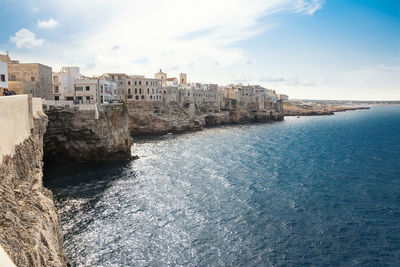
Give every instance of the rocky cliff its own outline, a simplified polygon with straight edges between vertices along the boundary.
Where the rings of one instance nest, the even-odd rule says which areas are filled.
[[[358,107],[346,106],[327,104],[314,104],[302,105],[298,104],[284,103],[284,115],[287,116],[307,116],[330,115],[334,115],[336,111],[337,112],[342,112],[351,110],[370,109],[369,107]]]
[[[44,152],[46,160],[63,162],[64,161],[109,161],[118,160],[130,157],[131,153],[130,149],[133,142],[128,126],[128,114],[123,106],[112,105],[99,108],[98,115],[95,110],[80,110],[76,107],[47,107],[45,111],[49,119],[49,123],[44,138]]]
[[[15,153],[12,157],[8,156],[4,157],[0,165],[0,243],[7,253],[17,266],[67,266],[68,264],[62,249],[62,234],[58,218],[56,209],[54,205],[51,191],[43,187],[42,178],[43,135],[46,129],[47,122],[47,118],[44,114],[40,112],[42,114],[34,118],[34,126],[30,136],[21,144],[16,146]]]
[[[274,109],[270,111],[261,111],[254,108],[238,108],[230,106],[223,109],[224,110],[217,109],[211,104],[207,105],[207,103],[198,106],[192,103],[182,107],[178,105],[167,105],[155,102],[140,103],[136,102],[131,102],[128,106],[129,119],[128,121],[130,130],[132,136],[147,135],[161,135],[169,132],[178,133],[200,130],[204,127],[212,127],[225,124],[239,124],[257,122],[266,122],[279,120],[283,120],[283,114],[282,110]]]

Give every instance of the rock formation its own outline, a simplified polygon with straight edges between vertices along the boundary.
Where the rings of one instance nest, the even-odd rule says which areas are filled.
[[[109,161],[120,160],[131,156],[131,146],[133,142],[128,126],[128,118],[127,113],[123,106],[105,106],[100,108],[97,119],[95,110],[80,110],[76,107],[56,107],[52,106],[46,108],[45,112],[49,118],[49,122],[46,133],[44,137],[44,150],[46,160],[57,161]]]
[[[16,146],[15,153],[12,157],[5,156],[0,166],[0,243],[13,261],[18,266],[67,266],[68,264],[62,248],[62,234],[58,218],[51,191],[43,187],[42,178],[43,136],[46,129],[47,122],[47,118],[41,111],[41,115],[34,118],[34,125],[30,137],[25,140],[21,145]]]

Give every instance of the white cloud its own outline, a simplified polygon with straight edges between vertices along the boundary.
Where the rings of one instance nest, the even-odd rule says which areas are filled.
[[[40,9],[36,7],[34,9],[33,7],[31,11],[34,13],[38,11]]]
[[[271,28],[271,25],[260,24],[259,20],[267,15],[283,11],[311,14],[321,7],[323,0],[233,0],[228,2],[209,0],[196,1],[176,0],[167,1],[157,0],[140,1],[136,0],[129,1],[115,0],[111,8],[108,2],[102,0],[90,1],[71,0],[67,2],[63,1],[55,1],[51,3],[52,14],[61,16],[78,30],[66,38],[71,41],[55,44],[54,51],[62,49],[64,53],[64,58],[57,58],[58,64],[66,64],[66,58],[70,62],[80,62],[95,68],[86,70],[83,65],[81,71],[91,71],[87,74],[100,74],[107,71],[138,72],[148,75],[161,68],[166,69],[175,66],[183,72],[191,65],[192,71],[203,75],[210,72],[210,68],[216,68],[215,61],[219,68],[225,68],[239,62],[246,62],[247,58],[245,50],[234,47],[237,42],[248,39],[263,33]],[[92,16],[89,14],[107,14],[106,19],[102,16]],[[144,57],[148,58],[145,63],[137,60]],[[78,4],[80,9],[71,9]]]
[[[52,29],[56,27],[59,23],[55,20],[51,18],[50,19],[46,21],[47,20],[38,20],[38,26],[39,28]]]
[[[24,28],[22,29],[15,33],[16,34],[9,39],[16,44],[17,48],[30,48],[39,47],[44,44],[44,39],[37,39],[34,33]]]

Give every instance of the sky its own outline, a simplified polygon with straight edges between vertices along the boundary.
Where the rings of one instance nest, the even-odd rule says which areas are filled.
[[[83,75],[90,76],[110,72],[117,72],[152,77],[160,68],[171,77],[178,76],[180,72],[187,73],[189,82],[217,83],[223,85],[231,83],[258,84],[288,95],[292,98],[313,99],[388,100],[400,100],[400,0],[200,0],[71,0],[67,1],[27,0],[0,0],[0,54],[9,51],[11,58],[24,62],[38,62],[52,67],[54,71],[59,71],[62,66],[79,66]]]

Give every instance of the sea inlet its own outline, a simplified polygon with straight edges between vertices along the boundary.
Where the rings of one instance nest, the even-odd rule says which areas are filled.
[[[152,138],[136,140],[131,152],[141,158],[133,161],[96,165],[92,164],[45,166],[45,185],[53,191],[64,234],[64,248],[73,266],[157,266],[174,265],[197,266],[228,266],[355,265],[400,265],[400,106],[376,106],[369,110],[351,111],[330,116],[306,117],[287,117],[281,122],[215,128],[193,133],[178,135],[172,139]]]

